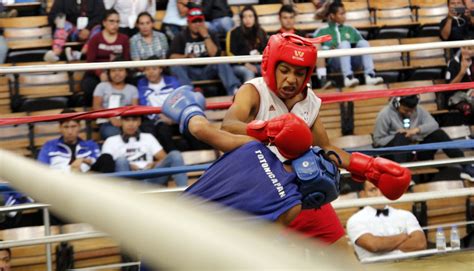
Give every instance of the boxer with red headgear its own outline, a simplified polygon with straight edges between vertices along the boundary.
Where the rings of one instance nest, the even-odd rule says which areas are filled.
[[[384,195],[392,200],[401,196],[408,187],[411,177],[410,172],[398,164],[382,158],[374,158],[358,153],[350,154],[331,144],[320,117],[319,112],[321,101],[307,85],[316,63],[317,57],[317,51],[314,44],[326,41],[331,37],[322,36],[317,39],[306,39],[292,34],[278,34],[271,37],[263,54],[262,65],[262,77],[253,79],[245,83],[236,94],[232,105],[227,112],[222,125],[222,129],[237,134],[247,134],[262,140],[254,135],[255,125],[264,121],[272,123],[272,119],[290,112],[300,117],[311,129],[313,137],[313,145],[318,146],[328,153],[333,154],[329,157],[339,166],[345,168],[352,173],[355,180],[369,180],[381,189]],[[342,238],[344,231],[331,205],[327,204],[318,209],[312,210],[303,210],[290,227],[308,236],[315,237],[329,243],[335,243],[339,238],[341,246],[346,243]],[[291,144],[298,139],[298,134],[281,140],[280,145]],[[276,148],[271,149],[283,160],[285,159]],[[277,124],[271,125],[274,130],[279,128]]]

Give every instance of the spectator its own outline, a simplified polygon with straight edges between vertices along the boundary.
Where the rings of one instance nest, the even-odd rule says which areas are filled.
[[[138,91],[136,87],[125,82],[127,75],[127,70],[124,68],[114,68],[109,70],[107,74],[109,81],[99,83],[95,89],[93,95],[93,105],[92,109],[96,110],[114,108],[123,106],[136,105],[138,104]],[[103,140],[111,136],[120,134],[120,127],[121,121],[117,118],[111,118],[110,121],[102,120],[98,120],[100,134]]]
[[[278,31],[278,33],[289,33],[294,34],[305,37],[304,33],[296,29],[295,28],[295,20],[296,12],[293,7],[292,5],[284,5],[280,8],[279,13],[279,18],[281,26],[281,27]]]
[[[147,12],[154,17],[156,13],[156,0],[132,0],[134,1],[126,0],[104,0],[104,4],[106,9],[115,9],[120,16],[119,32],[124,34],[130,37],[137,33],[135,26],[138,16],[142,12]]]
[[[385,106],[379,113],[376,119],[373,135],[375,147],[387,147],[402,146],[417,143],[430,143],[451,141],[448,135],[441,129],[436,121],[427,110],[418,105],[419,98],[417,95],[398,97],[393,98],[389,105]],[[407,162],[412,161],[414,157],[412,153],[398,153],[386,157],[397,162]],[[417,160],[433,160],[436,150],[422,151],[416,153]],[[474,166],[465,164],[463,177],[474,181]],[[451,158],[464,157],[463,151],[456,149],[444,149],[443,151]]]
[[[408,211],[393,208],[386,205],[380,205],[376,206],[367,206],[350,217],[347,223],[347,232],[350,239],[360,260],[363,260],[375,256],[401,254],[404,252],[416,251],[425,249],[427,245],[426,239],[423,231],[414,215]],[[361,197],[378,197],[382,196],[380,190],[371,183],[366,181],[360,194]]]
[[[445,78],[447,82],[451,83],[470,82],[474,82],[474,77],[472,73],[474,70],[474,66],[472,62],[472,58],[474,55],[474,50],[470,47],[462,47],[450,60],[448,63],[448,67]],[[469,116],[471,120],[474,118],[473,109],[473,98],[466,94],[466,91],[459,91],[455,92],[442,92],[438,94],[442,97],[442,103],[441,107],[445,108],[448,107],[454,108],[460,111],[469,121]]]
[[[169,48],[168,42],[166,37],[163,33],[153,30],[153,26],[154,20],[150,14],[146,12],[141,12],[138,16],[136,23],[140,33],[135,34],[130,40],[130,44],[131,60],[143,60],[153,56],[156,56],[160,58],[165,58],[168,52]]]
[[[188,13],[188,27],[179,34],[172,42],[170,50],[170,58],[174,59],[181,58],[210,57],[218,56],[222,53],[219,44],[219,40],[215,34],[207,29],[201,9],[197,8],[191,8]],[[233,95],[238,88],[240,83],[229,64],[208,64],[210,65],[190,66],[175,66],[171,67],[172,74],[176,76],[182,85],[192,85],[192,80],[202,80],[219,78],[224,86],[228,95]]]
[[[243,8],[240,14],[241,25],[228,32],[226,40],[227,55],[261,55],[267,43],[267,33],[260,27],[255,9],[249,5]],[[245,63],[245,64],[232,66],[235,74],[244,82],[245,82],[261,75],[260,64]]]
[[[463,0],[448,0],[448,13],[447,17],[443,19],[440,23],[440,38],[445,41],[449,41],[462,40],[470,34],[472,27],[474,18],[471,17],[470,10],[466,8],[465,1]]]
[[[186,19],[189,7],[189,3],[193,3],[188,0],[169,0],[166,7],[166,11],[165,16],[162,23],[162,30],[166,35],[170,43],[174,38],[177,35],[183,30],[184,30],[187,25],[187,19]]]
[[[50,62],[55,62],[59,60],[59,56],[62,54],[65,44],[68,39],[72,41],[83,41],[87,42],[91,37],[100,32],[100,25],[102,17],[105,12],[103,1],[99,0],[86,0],[82,1],[70,0],[55,0],[48,16],[49,25],[53,26],[54,30],[54,36],[52,49],[47,52],[44,57],[44,60]],[[69,48],[66,55],[69,61],[78,60],[81,58],[82,53],[77,51],[72,52]],[[82,52],[86,52],[86,48],[83,48]]]
[[[144,68],[145,77],[138,81],[139,105],[161,107],[164,101],[172,91],[180,86],[178,80],[173,76],[163,75],[163,68],[158,66]],[[162,114],[154,114],[145,116],[140,128],[142,132],[153,134],[158,140],[166,152],[169,152],[177,149],[172,139],[173,131],[170,120]],[[146,60],[156,60],[160,58],[153,56]]]
[[[323,43],[322,49],[348,49],[352,47],[361,48],[370,47],[369,43],[367,42],[355,28],[344,24],[346,20],[344,6],[340,1],[335,1],[328,6],[328,19],[329,21],[327,26],[319,29],[314,32],[314,37],[317,37],[325,35],[330,35],[333,40]],[[358,68],[363,68],[365,76],[365,83],[371,85],[383,83],[383,78],[375,76],[373,60],[371,55],[365,55],[361,56],[347,56],[335,58],[330,58],[328,62],[329,67],[334,71],[342,71],[344,78],[344,87],[351,87],[359,84],[359,80],[353,76],[353,67]],[[318,76],[325,76],[326,74],[325,68],[318,67]],[[324,68],[324,72],[320,70]]]
[[[183,159],[181,153],[177,151],[172,151],[167,154],[153,135],[146,133],[141,133],[138,129],[141,122],[140,116],[127,116],[121,118],[122,133],[108,138],[104,143],[102,151],[113,156],[116,164],[116,171],[136,171],[157,168],[163,168],[180,166],[184,165]],[[188,177],[185,173],[173,174],[173,178],[178,186],[187,186]],[[156,184],[163,185],[167,183],[169,176],[164,176],[146,180],[146,182]]]
[[[179,82],[174,76],[164,75],[163,72],[163,68],[157,66],[155,67],[146,67],[144,70],[146,76],[138,81],[139,104],[149,106],[162,107],[164,101],[168,96],[172,92],[180,86]],[[163,147],[164,150],[168,153],[174,150],[193,149],[205,149],[210,147],[194,138],[191,134],[186,132],[183,134],[185,146],[177,146],[172,138],[177,126],[172,121],[162,114],[153,114],[145,117],[140,127],[141,131],[153,134],[158,140]],[[148,60],[157,60],[156,55],[147,59]]]
[[[231,30],[234,26],[234,23],[232,19],[233,14],[228,4],[227,0],[202,0],[202,9],[206,22],[207,26],[211,32],[213,32],[221,36],[225,36],[227,32]]]
[[[59,138],[53,139],[45,143],[38,156],[38,161],[45,164],[49,165],[50,168],[64,171],[87,172],[90,170],[97,172],[107,173],[114,172],[114,163],[112,157],[109,155],[100,155],[100,150],[98,145],[92,140],[83,140],[79,135],[81,127],[79,120],[65,119],[59,121],[59,131],[61,135]],[[72,113],[77,111],[66,109],[60,113]]]
[[[99,33],[90,39],[88,43],[87,62],[106,62],[113,61],[117,58],[121,58],[125,60],[130,60],[129,42],[127,36],[118,32],[119,15],[116,10],[111,9],[106,11],[102,24],[104,29]],[[84,93],[85,105],[90,106],[92,103],[92,95],[95,88],[100,82],[108,81],[107,72],[102,70],[94,70],[86,72],[81,82],[81,89]]]
[[[0,271],[10,271],[11,269],[11,262],[10,264],[11,258],[11,252],[10,248],[2,248],[4,249],[0,249]]]

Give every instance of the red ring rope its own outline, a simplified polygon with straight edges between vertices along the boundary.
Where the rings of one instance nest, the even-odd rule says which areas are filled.
[[[378,98],[398,96],[404,96],[424,93],[462,90],[474,88],[474,82],[466,83],[442,84],[431,86],[427,86],[408,88],[404,88],[389,90],[375,90],[350,92],[318,94],[324,104],[342,102],[354,101]],[[22,124],[47,121],[57,121],[63,119],[92,120],[99,118],[108,118],[120,116],[155,114],[161,113],[161,107],[141,106],[127,106],[123,107],[84,112],[51,115],[43,116],[33,116],[6,118],[0,118],[0,126]],[[218,102],[207,104],[206,109],[211,110],[225,109],[229,108],[232,102]]]

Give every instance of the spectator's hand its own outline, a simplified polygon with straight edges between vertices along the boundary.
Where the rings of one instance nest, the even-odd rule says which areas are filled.
[[[188,58],[194,58],[197,56],[195,54],[191,53],[189,54],[185,54],[185,57]]]
[[[173,120],[172,120],[165,115],[161,113],[160,116],[161,121],[166,124],[169,125],[170,125],[174,124]]]
[[[106,72],[102,72],[100,75],[100,81],[103,82],[107,82],[108,80],[108,76]]]
[[[121,127],[121,123],[120,119],[119,119],[116,117],[112,118],[111,117],[110,121],[113,126],[117,127]]]
[[[90,158],[84,158],[83,161],[83,163],[85,163],[90,166],[91,165],[93,164],[93,160]]]
[[[155,163],[151,162],[152,163],[148,163],[143,169],[144,170],[153,169],[155,165]]]
[[[468,68],[470,68],[470,67],[472,63],[472,59],[469,57],[465,57],[463,56],[462,58],[460,72],[461,72],[465,73]]]
[[[76,172],[80,172],[81,171],[80,168],[81,164],[85,161],[84,160],[83,158],[78,158],[72,162],[70,166],[71,170],[72,171]]]
[[[409,138],[419,133],[420,132],[420,128],[416,127],[417,128],[413,128],[405,130],[405,137]]]
[[[85,29],[80,30],[79,35],[79,39],[84,41],[88,39],[90,34],[90,31],[89,30],[84,28]]]
[[[206,22],[201,22],[203,23],[200,23],[198,30],[199,35],[203,38],[209,36],[209,32],[205,23]]]
[[[245,67],[251,71],[255,74],[259,73],[258,72],[258,70],[256,66],[250,63],[245,63]]]
[[[133,171],[138,171],[142,169],[136,165],[132,163],[130,163],[130,169]]]

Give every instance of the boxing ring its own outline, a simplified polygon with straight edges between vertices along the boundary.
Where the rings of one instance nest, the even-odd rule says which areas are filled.
[[[31,206],[43,209],[48,209],[69,220],[87,222],[121,243],[126,250],[142,256],[145,262],[151,266],[178,269],[250,269],[276,268],[285,269],[309,269],[317,266],[324,270],[341,269],[354,269],[354,263],[342,261],[346,257],[340,252],[328,252],[323,255],[315,253],[314,257],[305,257],[301,250],[319,251],[315,244],[290,234],[281,241],[281,228],[266,223],[252,224],[235,223],[236,217],[245,220],[245,215],[234,213],[230,214],[219,212],[217,206],[196,206],[193,201],[175,197],[182,189],[161,189],[148,191],[138,184],[125,183],[116,176],[143,178],[172,173],[153,170],[138,173],[138,176],[122,175],[112,176],[83,175],[53,171],[30,160],[0,149],[0,178],[7,180],[12,187],[48,205]],[[0,68],[0,74],[9,74],[118,68],[127,68],[155,66],[192,65],[251,62],[261,62],[261,56],[199,58],[190,63],[188,59],[69,64],[13,67]],[[363,92],[353,93],[321,94],[322,102],[329,103],[432,92],[474,88],[473,82],[456,84],[404,89]],[[41,121],[54,121],[64,118],[91,119],[126,115],[160,113],[160,108],[134,106],[95,112],[75,113],[59,116],[41,116],[0,119],[0,126]],[[324,58],[352,55],[375,54],[467,46],[474,46],[474,41],[458,41],[365,48],[343,49],[319,52],[317,57]],[[409,202],[474,195],[474,187],[447,191],[406,194],[395,202]],[[384,198],[371,198],[336,201],[333,205],[335,209],[350,208],[371,204],[394,203]],[[410,168],[474,162],[474,157],[409,163],[403,165]],[[63,236],[61,240],[72,240],[105,236],[102,232],[73,236]],[[208,109],[223,109],[228,107],[229,103],[208,104]],[[31,242],[18,243],[6,241],[0,247],[11,247],[30,244]],[[185,172],[203,169],[206,165],[176,169]],[[60,239],[36,240],[39,244],[50,244]],[[51,254],[48,258],[48,269],[51,270]],[[217,211],[220,215],[211,215]]]

